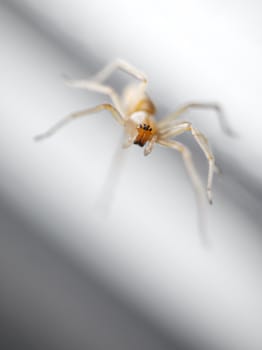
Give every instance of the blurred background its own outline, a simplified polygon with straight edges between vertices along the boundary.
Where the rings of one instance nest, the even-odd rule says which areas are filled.
[[[76,0],[72,2],[57,0],[39,2],[31,0],[0,0],[0,7],[0,109],[1,117],[0,140],[1,163],[0,190],[0,349],[144,349],[256,350],[262,348],[261,283],[262,261],[262,191],[261,140],[262,44],[261,5],[259,1],[207,0],[163,1]],[[214,206],[206,208],[209,245],[204,247],[199,236],[197,211],[192,187],[179,154],[157,146],[149,157],[144,157],[141,148],[135,146],[123,151],[123,168],[120,174],[110,173],[116,179],[104,191],[113,156],[120,145],[122,131],[109,114],[103,113],[79,120],[44,142],[35,144],[33,137],[70,112],[93,106],[107,99],[93,93],[67,88],[62,79],[63,73],[78,79],[88,77],[117,57],[125,59],[146,73],[149,78],[149,94],[159,108],[158,118],[189,101],[217,101],[223,105],[230,124],[238,136],[232,139],[222,133],[213,111],[191,111],[185,116],[206,134],[210,141],[222,174],[214,179]],[[192,150],[196,166],[204,184],[207,177],[207,161],[189,136],[182,139]],[[131,80],[122,73],[116,73],[110,81],[118,89]]]

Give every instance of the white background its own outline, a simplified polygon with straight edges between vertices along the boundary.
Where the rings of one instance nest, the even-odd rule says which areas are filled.
[[[171,333],[179,332],[204,348],[215,349],[261,349],[261,214],[261,120],[262,49],[261,6],[259,2],[209,1],[137,1],[121,2],[116,0],[96,2],[77,0],[72,3],[46,0],[43,4],[26,0],[17,2],[18,13],[2,5],[0,15],[1,63],[1,138],[1,190],[24,216],[45,228],[46,235],[83,263],[91,265],[97,275],[107,283],[113,290]],[[179,155],[171,151],[156,147],[151,155],[145,158],[140,148],[134,147],[126,151],[126,158],[109,214],[105,215],[100,206],[101,194],[112,158],[121,138],[121,128],[105,113],[87,118],[70,125],[50,140],[37,144],[31,140],[34,135],[44,130],[69,112],[93,105],[100,101],[94,94],[66,88],[60,76],[65,73],[81,78],[93,73],[115,57],[122,57],[143,70],[149,77],[149,93],[161,110],[171,111],[188,100],[217,101],[223,105],[229,120],[239,137],[230,139],[223,134],[213,112],[189,112],[188,117],[208,136],[223,173],[214,183],[214,205],[207,209],[209,248],[204,248],[199,237],[193,191]],[[205,183],[207,174],[207,163],[190,138],[185,138],[194,153],[198,170]]]

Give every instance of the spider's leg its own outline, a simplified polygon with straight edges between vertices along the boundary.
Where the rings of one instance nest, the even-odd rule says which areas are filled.
[[[191,109],[209,109],[213,110],[217,113],[222,130],[228,135],[230,136],[234,136],[235,134],[234,132],[229,125],[224,113],[222,109],[218,104],[212,103],[188,103],[178,109],[174,112],[167,116],[162,120],[159,122],[159,126],[163,127],[171,122],[175,120],[181,115]]]
[[[116,120],[119,124],[124,125],[124,119],[122,115],[115,107],[110,104],[100,104],[98,106],[72,113],[68,115],[62,119],[45,132],[34,137],[36,141],[42,140],[53,135],[54,134],[61,128],[71,121],[79,117],[85,116],[98,112],[105,110],[108,110]]]
[[[118,69],[123,71],[137,79],[141,82],[140,86],[137,88],[141,95],[145,91],[147,84],[147,79],[145,75],[140,71],[125,61],[120,59],[119,60],[114,61],[109,64],[99,72],[86,80],[74,80],[66,78],[66,82],[68,86],[77,88],[88,89],[88,90],[104,94],[108,96],[112,99],[113,104],[115,105],[118,110],[122,111],[122,108],[119,96],[118,95],[113,88],[107,85],[102,84],[112,73]]]
[[[162,139],[158,139],[157,142],[158,143],[169,148],[175,149],[176,150],[180,152],[182,156],[188,173],[190,177],[194,187],[196,191],[199,196],[199,198],[203,198],[204,190],[203,191],[203,186],[195,167],[193,162],[191,153],[189,149],[186,146],[179,142],[174,140]]]
[[[196,193],[197,205],[199,216],[200,232],[205,235],[203,237],[206,241],[206,226],[205,228],[206,221],[204,216],[205,212],[204,210],[205,200],[205,193],[204,188],[195,167],[192,158],[190,150],[186,146],[181,143],[177,141],[165,139],[157,139],[157,143],[166,147],[176,150],[181,153],[186,169],[191,180]]]
[[[191,123],[185,121],[173,126],[166,126],[159,129],[159,138],[165,140],[171,137],[177,136],[187,131],[190,131],[205,155],[209,163],[208,179],[207,186],[207,196],[210,204],[212,204],[212,184],[214,171],[216,170],[215,162],[213,154],[208,144],[206,137],[197,129],[193,127]]]
[[[98,82],[102,82],[109,78],[109,76],[113,74],[116,70],[121,70],[139,80],[146,85],[147,83],[147,79],[144,73],[139,70],[125,61],[121,59],[116,59],[118,60],[113,61],[106,66],[100,71],[96,74],[92,76],[91,80]]]
[[[110,97],[114,105],[118,110],[122,112],[122,108],[119,95],[116,92],[112,87],[105,85],[101,84],[98,82],[90,80],[75,80],[66,78],[65,83],[69,86],[74,88],[87,89],[87,90],[99,93],[106,95]]]
[[[206,138],[199,130],[195,128],[191,125],[190,129],[193,136],[197,142],[204,153],[208,161],[209,165],[208,177],[207,186],[207,193],[208,199],[210,204],[212,204],[212,185],[214,172],[216,169],[214,156],[208,144],[208,142]]]
[[[178,121],[175,123],[171,123],[164,125],[161,126],[161,122],[159,123],[157,123],[159,138],[164,139],[166,139],[170,137],[174,137],[179,135],[185,132],[190,130],[191,124],[190,122],[184,121]]]

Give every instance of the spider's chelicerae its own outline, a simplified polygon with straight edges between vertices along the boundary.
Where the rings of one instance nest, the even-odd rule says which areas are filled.
[[[212,109],[218,112],[219,119],[222,128],[228,135],[232,133],[218,105],[211,103],[188,103],[177,109],[176,111],[157,122],[155,118],[156,109],[154,104],[147,94],[146,91],[148,81],[144,73],[140,71],[125,61],[121,60],[116,60],[108,65],[98,73],[87,80],[67,80],[67,84],[72,87],[85,89],[106,95],[111,98],[112,104],[104,103],[91,108],[72,113],[65,117],[60,121],[44,133],[36,136],[35,140],[41,140],[52,135],[71,120],[105,110],[109,111],[115,119],[123,127],[127,137],[123,147],[128,147],[134,144],[144,147],[144,155],[150,154],[155,143],[175,150],[181,153],[188,173],[198,194],[203,194],[203,187],[193,163],[190,151],[185,145],[175,140],[175,137],[185,132],[189,131],[192,135],[208,160],[209,167],[207,185],[207,196],[210,203],[212,203],[212,185],[213,175],[216,168],[214,156],[208,144],[207,138],[196,128],[188,121],[179,121],[178,118],[183,114],[190,109]],[[111,86],[104,84],[107,78],[117,69],[121,70],[132,76],[138,80],[138,84],[129,85],[120,97]]]

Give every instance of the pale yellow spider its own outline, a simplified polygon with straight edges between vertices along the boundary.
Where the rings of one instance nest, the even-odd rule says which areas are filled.
[[[209,167],[207,185],[207,196],[210,204],[212,201],[212,185],[213,175],[216,168],[214,156],[208,144],[206,137],[188,121],[178,121],[177,118],[190,109],[212,109],[218,112],[220,123],[222,128],[226,133],[231,135],[232,133],[218,105],[209,103],[188,103],[178,109],[158,122],[155,119],[156,108],[146,92],[148,82],[145,74],[140,71],[125,61],[118,59],[108,65],[98,73],[88,80],[67,80],[67,84],[72,87],[85,89],[93,91],[109,96],[112,100],[112,104],[104,103],[91,108],[72,113],[65,117],[44,133],[36,136],[34,140],[41,140],[52,135],[68,122],[77,118],[105,110],[108,110],[119,124],[123,126],[127,137],[123,147],[128,147],[134,144],[144,147],[144,155],[150,154],[155,143],[174,149],[180,152],[182,156],[187,170],[197,193],[203,195],[203,187],[192,160],[191,153],[187,147],[173,138],[187,131],[191,133],[202,150],[208,161]],[[102,83],[118,68],[139,80],[139,84],[128,86],[120,97],[111,86]]]

